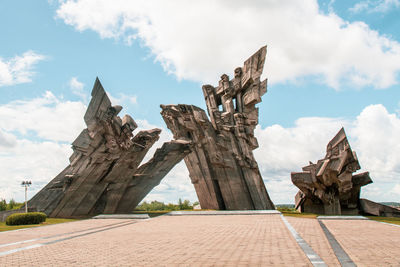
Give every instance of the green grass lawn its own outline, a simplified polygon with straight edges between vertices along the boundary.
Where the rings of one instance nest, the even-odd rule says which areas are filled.
[[[294,217],[309,218],[314,219],[318,216],[317,214],[309,213],[302,213],[298,212],[295,208],[281,207],[277,207],[277,210],[281,212],[283,214],[281,215]]]
[[[308,218],[314,219],[318,216],[317,214],[309,213],[303,213],[291,211],[281,211],[282,215],[287,216],[295,217]]]
[[[26,225],[9,226],[4,223],[6,222],[0,222],[0,232],[5,231],[21,229],[25,228],[38,227],[46,225],[56,224],[60,223],[76,221],[78,219],[71,219],[53,218],[47,218],[46,221],[40,224]]]
[[[398,217],[388,217],[372,216],[365,216],[372,220],[388,223],[400,225],[400,218]]]
[[[171,211],[167,211],[164,210],[160,211],[133,211],[133,214],[148,214],[150,218],[155,217],[162,215],[163,215],[170,212]]]
[[[296,211],[281,210],[281,212],[284,216],[288,216],[306,218],[310,218],[314,219],[318,216],[320,216],[318,214],[308,213],[300,213]],[[383,222],[400,225],[400,218],[396,217],[388,217],[370,216],[364,216],[372,220]]]

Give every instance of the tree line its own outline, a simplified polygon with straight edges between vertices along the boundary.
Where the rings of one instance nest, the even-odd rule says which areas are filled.
[[[192,203],[188,200],[181,201],[183,199],[179,199],[177,204],[170,203],[166,204],[163,202],[155,201],[147,202],[145,201],[138,205],[135,209],[135,210],[140,211],[167,211],[186,210],[193,210],[193,206],[195,206],[199,204],[198,200],[197,202]]]
[[[164,202],[156,201],[147,202],[145,201],[138,205],[135,209],[135,210],[140,211],[165,211],[188,210],[193,210],[193,206],[199,205],[198,201],[192,203],[188,200],[185,200],[179,199],[177,204],[170,203],[166,204]],[[24,206],[24,203],[21,203],[17,202],[13,199],[12,199],[7,203],[5,199],[1,199],[0,202],[0,211],[19,209]]]
[[[12,210],[16,209],[20,209],[24,204],[25,203],[19,203],[12,199],[7,203],[5,199],[1,199],[0,202],[0,211]]]

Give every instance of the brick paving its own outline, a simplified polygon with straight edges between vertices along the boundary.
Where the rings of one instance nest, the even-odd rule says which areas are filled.
[[[164,216],[151,219],[134,221],[130,224],[112,229],[83,236],[32,249],[20,251],[12,254],[0,257],[0,266],[149,266],[312,266],[284,224],[279,215],[234,215],[232,216]],[[70,228],[91,227],[99,222],[92,220],[65,224],[62,231],[71,232]],[[12,236],[17,233],[7,233],[0,236],[3,243],[8,242],[8,235]],[[47,230],[56,230],[47,226]],[[27,229],[24,234],[29,234]]]
[[[2,246],[5,244],[31,239],[35,239],[39,238],[48,237],[55,235],[64,234],[70,232],[80,231],[84,230],[88,230],[92,228],[103,227],[109,225],[126,222],[128,222],[131,220],[126,220],[110,219],[106,220],[100,219],[98,220],[83,220],[72,222],[51,225],[39,227],[27,228],[19,230],[13,231],[4,232],[0,232],[0,251],[4,250]]]
[[[400,266],[400,228],[395,226],[384,224],[378,222],[367,220],[323,220],[323,222],[339,243],[357,266]]]
[[[163,216],[147,220],[102,219],[94,220],[86,220],[23,230],[0,233],[0,261],[0,266],[311,266],[310,262],[293,237],[279,215],[269,215]],[[355,263],[359,266],[400,266],[400,228],[368,220],[322,220],[326,226]],[[340,266],[317,220],[304,218],[286,217],[290,224],[312,248],[329,266]],[[8,245],[13,242],[19,242],[33,238],[30,242]],[[5,255],[15,249],[20,249],[20,251]],[[36,248],[25,249],[33,245],[41,246]]]
[[[309,245],[324,261],[328,266],[341,266],[333,251],[317,220],[312,218],[306,218],[294,217],[286,216],[286,218],[293,227],[298,233]]]

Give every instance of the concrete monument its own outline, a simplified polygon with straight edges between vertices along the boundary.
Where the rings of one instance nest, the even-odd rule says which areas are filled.
[[[261,101],[261,96],[267,92],[267,80],[260,81],[266,54],[266,47],[263,47],[246,61],[243,66],[235,69],[233,79],[229,79],[228,75],[223,74],[218,86],[206,85],[202,87],[210,120],[202,109],[192,105],[161,105],[162,111],[161,113],[168,127],[173,133],[175,139],[188,141],[193,143],[193,151],[185,157],[185,162],[190,174],[191,181],[194,185],[202,209],[235,210],[251,210],[274,209],[274,205],[270,199],[252,151],[258,147],[257,140],[254,135],[254,130],[258,122],[258,109],[255,105]]]
[[[130,213],[137,205],[161,180],[170,170],[190,152],[190,142],[179,139],[164,143],[162,147],[157,149],[152,159],[139,167],[139,165],[152,145],[159,139],[160,129],[145,130],[133,135],[133,131],[137,128],[135,121],[127,114],[122,119],[117,115],[123,107],[112,105],[99,80],[96,79],[92,92],[92,97],[84,118],[87,128],[83,130],[72,144],[73,152],[68,166],[29,201],[29,207],[46,213],[51,217],[74,217],[85,216],[103,213],[111,214],[116,213]]]
[[[362,213],[365,214],[378,216],[391,217],[400,217],[400,209],[379,203],[374,202],[370,200],[361,198],[360,201],[360,205]]]
[[[360,210],[360,188],[372,182],[368,172],[353,175],[353,173],[360,169],[360,165],[356,154],[351,148],[348,141],[343,127],[328,144],[325,158],[320,160],[315,164],[311,162],[308,166],[303,167],[303,172],[292,172],[291,177],[292,181],[300,190],[295,197],[295,205],[298,210],[302,212],[306,212],[330,215],[346,215],[359,214]]]

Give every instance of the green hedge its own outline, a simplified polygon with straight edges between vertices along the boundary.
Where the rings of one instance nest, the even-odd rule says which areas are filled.
[[[24,225],[35,224],[39,224],[45,221],[47,217],[45,213],[39,212],[30,212],[28,213],[16,213],[11,215],[6,218],[6,224],[9,225]]]

